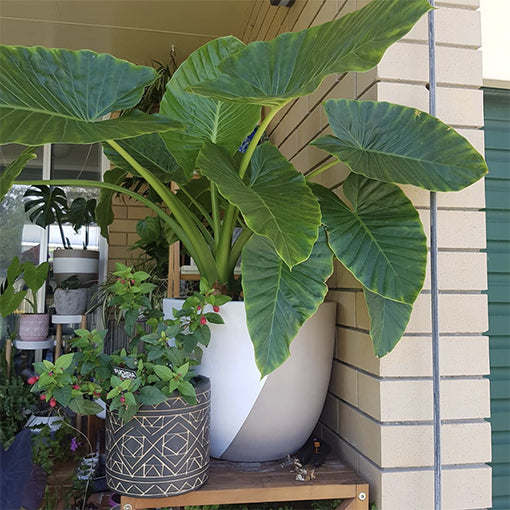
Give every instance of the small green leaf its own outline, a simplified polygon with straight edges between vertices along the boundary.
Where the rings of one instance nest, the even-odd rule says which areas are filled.
[[[74,355],[73,353],[69,353],[61,356],[56,360],[55,365],[56,368],[61,368],[64,370],[68,368],[71,364],[73,361]]]
[[[153,386],[143,386],[140,391],[140,399],[143,405],[157,405],[167,400],[169,398],[162,392],[157,388]]]
[[[87,415],[91,415],[99,413],[103,411],[103,407],[96,402],[82,398],[75,398],[70,401],[69,406],[76,414]]]
[[[61,388],[55,388],[53,395],[57,402],[63,406],[68,406],[71,400],[71,398],[72,388],[69,386],[65,386]]]
[[[209,312],[204,314],[205,318],[206,316],[207,321],[213,324],[224,324],[224,320],[223,319],[219,314],[211,312]]]
[[[171,369],[165,366],[159,365],[155,365],[154,367],[154,371],[159,378],[163,381],[169,381],[173,378],[174,374]]]

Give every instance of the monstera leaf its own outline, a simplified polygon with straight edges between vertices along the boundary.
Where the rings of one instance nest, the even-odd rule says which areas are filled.
[[[258,104],[279,108],[293,98],[310,94],[319,86],[323,78],[329,74],[356,71],[366,71],[377,65],[388,47],[407,33],[418,19],[432,7],[427,0],[376,0],[359,10],[328,23],[293,33],[285,33],[268,42],[255,42],[222,61],[219,67],[221,74],[216,78],[189,87],[194,93],[229,101]]]
[[[139,112],[115,119],[100,121],[106,114],[134,106],[139,101],[146,86],[157,78],[155,69],[135,65],[106,54],[98,54],[87,50],[75,51],[38,47],[0,46],[0,115],[4,124],[8,123],[11,128],[0,130],[0,145],[13,142],[31,146],[57,142],[87,144],[110,139],[118,139],[180,127],[176,122],[161,117],[148,115]]]
[[[202,173],[216,184],[222,195],[239,208],[249,228],[256,233],[271,239],[279,256],[291,267],[305,260],[309,256],[316,239],[320,220],[320,211],[317,201],[307,186],[303,177],[281,154],[275,146],[266,143],[256,148],[252,161],[250,184],[245,184],[238,174],[233,160],[226,149],[206,142],[197,161]]]
[[[332,129],[336,136],[325,136],[311,143],[334,155],[350,167],[352,171],[370,178],[393,183],[409,184],[436,191],[455,191],[465,188],[481,178],[488,170],[483,158],[468,141],[444,123],[424,112],[408,107],[382,102],[360,101],[341,99],[325,102],[325,110]]]
[[[425,234],[417,212],[412,204],[402,191],[395,185],[371,180],[356,174],[350,174],[343,186],[344,194],[352,205],[352,209],[331,191],[317,184],[311,184],[312,189],[321,202],[322,220],[328,232],[328,240],[335,255],[353,274],[363,285],[375,293],[393,300],[408,303],[413,303],[422,287],[425,274],[427,251]]]
[[[168,131],[161,136],[176,159],[190,178],[195,167],[196,159],[204,141],[209,141],[225,147],[232,154],[239,148],[246,136],[250,134],[260,119],[260,107],[246,104],[234,104],[190,94],[187,89],[202,81],[216,78],[218,74],[217,67],[222,60],[245,47],[243,43],[234,37],[228,36],[214,40],[195,51],[175,72],[167,87],[167,91],[161,103],[161,113],[182,123],[185,127],[184,132]]]
[[[247,321],[248,327],[255,351],[256,362],[262,376],[269,374],[284,362],[290,354],[289,345],[307,318],[314,314],[326,295],[328,289],[325,282],[333,272],[333,255],[327,244],[325,233],[322,229],[309,259],[290,270],[280,258],[269,240],[259,236],[253,236],[243,249],[241,271]]]

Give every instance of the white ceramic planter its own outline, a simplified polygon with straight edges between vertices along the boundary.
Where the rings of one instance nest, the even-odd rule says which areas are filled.
[[[78,275],[80,286],[90,286],[97,281],[98,277],[99,259],[99,252],[95,250],[69,249],[58,249],[53,252],[53,273],[56,281],[59,285],[66,279],[74,275]]]
[[[262,379],[255,363],[253,347],[247,329],[243,302],[231,302],[221,307],[221,313],[226,325],[211,325],[212,339],[197,370],[211,379],[211,457],[236,461],[264,461],[278,459],[293,453],[303,445],[317,424],[324,404],[330,377],[334,347],[336,303],[323,303],[315,315],[305,323],[291,345],[291,356],[283,365],[270,375]],[[181,300],[166,299],[163,306],[165,317],[171,317],[172,308],[179,308]]]

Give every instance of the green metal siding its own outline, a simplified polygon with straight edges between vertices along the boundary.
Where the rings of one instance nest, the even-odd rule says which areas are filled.
[[[484,93],[485,123],[485,155],[490,170],[486,180],[486,215],[487,237],[488,279],[490,352],[491,360],[491,417],[492,437],[493,509],[510,509],[510,90],[486,89]]]

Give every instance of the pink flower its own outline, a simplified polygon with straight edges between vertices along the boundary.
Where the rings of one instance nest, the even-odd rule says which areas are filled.
[[[221,310],[220,309],[219,306],[215,305],[213,307],[213,311],[217,313]]]
[[[80,389],[80,385],[76,384],[72,385],[72,388],[76,390],[79,390]]]
[[[42,401],[46,400],[46,394],[41,394],[40,396],[40,400],[44,400]]]
[[[201,310],[202,309],[201,305],[198,305],[197,308],[197,310]]]
[[[38,376],[33,376],[35,377],[31,377],[28,379],[28,383],[31,385],[35,384],[39,378]]]
[[[52,406],[52,408],[56,406],[56,402],[55,398],[51,398],[49,404],[51,408]]]
[[[200,323],[203,325],[205,325],[207,322],[206,318],[203,315],[200,319]]]
[[[125,403],[125,398],[126,397],[122,396],[120,398],[121,403]]]

